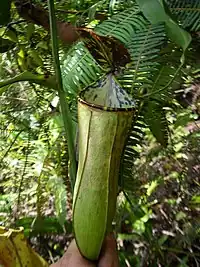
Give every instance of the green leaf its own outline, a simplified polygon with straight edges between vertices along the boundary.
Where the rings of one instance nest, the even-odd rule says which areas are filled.
[[[32,236],[40,234],[48,234],[52,233],[55,234],[59,234],[63,233],[63,228],[60,224],[57,218],[58,217],[52,216],[44,217],[40,218],[40,223],[39,227],[34,227],[37,226],[37,219],[35,224],[34,220],[35,222],[35,217],[28,216],[30,217],[23,217],[19,219],[15,222],[15,226],[18,227],[23,227],[25,236],[29,237]],[[70,234],[72,231],[72,223],[65,220],[65,228]]]
[[[10,28],[11,29],[6,29],[5,34],[6,38],[13,42],[18,42],[17,32],[13,27],[12,29]]]
[[[0,38],[0,53],[3,53],[8,51],[14,47],[15,45],[15,43],[7,39],[2,38],[1,36]]]
[[[34,63],[38,66],[43,66],[43,62],[41,56],[38,54],[40,53],[38,53],[34,50],[30,50],[29,53],[30,57],[33,59]]]
[[[6,25],[10,20],[10,14],[11,0],[3,0],[2,2],[1,0],[0,15],[0,25]]]
[[[27,39],[30,40],[31,36],[32,38],[33,33],[35,30],[35,25],[33,23],[29,23],[27,27]]]
[[[176,220],[179,221],[185,219],[187,216],[187,214],[181,211],[177,213],[176,216]]]
[[[196,195],[192,197],[191,203],[194,204],[200,204],[200,195]]]
[[[66,191],[65,186],[62,179],[58,177],[51,177],[48,182],[48,186],[53,193],[55,197],[55,203],[56,215],[61,226],[64,226],[64,224],[66,220],[66,205],[67,201],[66,196]]]
[[[158,239],[158,243],[160,247],[161,246],[167,241],[168,237],[167,235],[163,235]]]
[[[147,186],[147,196],[152,196],[150,195],[154,192],[158,185],[158,181],[155,180],[155,181],[150,182]]]
[[[146,112],[144,117],[145,121],[149,126],[150,129],[152,133],[156,139],[162,146],[166,147],[168,143],[168,126],[164,111],[162,107],[163,106],[160,106],[158,102],[154,101],[149,101]]]
[[[161,22],[165,22],[166,30],[170,39],[175,42],[178,46],[182,47],[183,51],[183,55],[181,58],[181,62],[184,62],[184,54],[189,45],[191,41],[191,37],[189,33],[184,30],[171,18],[171,14],[168,14],[169,10],[166,11],[162,0],[148,0],[150,1],[142,0],[137,0],[138,3],[141,9],[145,16],[152,24],[156,24]]]

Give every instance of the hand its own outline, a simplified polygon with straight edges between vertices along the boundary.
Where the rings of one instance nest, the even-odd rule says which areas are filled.
[[[72,242],[66,252],[60,260],[54,264],[53,264],[49,267],[96,267],[94,266],[101,267],[119,267],[118,257],[117,252],[116,246],[116,242],[113,234],[109,234],[105,239],[103,245],[99,259],[99,260],[96,264],[93,262],[86,259],[81,255],[74,239]]]

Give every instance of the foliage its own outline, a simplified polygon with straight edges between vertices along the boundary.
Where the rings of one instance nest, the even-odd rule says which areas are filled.
[[[198,113],[199,97],[200,93],[198,89],[192,94],[191,107],[183,110],[175,100],[185,88],[197,88],[199,80],[199,38],[198,33],[200,24],[199,1],[167,1],[150,1],[159,4],[156,14],[163,14],[158,22],[158,15],[153,17],[148,14],[152,10],[140,5],[143,1],[106,1],[89,0],[85,1],[56,1],[57,18],[72,23],[80,28],[90,27],[101,40],[99,47],[94,35],[83,38],[72,45],[60,44],[59,48],[63,86],[65,93],[63,97],[67,100],[72,117],[73,129],[77,124],[77,94],[86,87],[94,83],[107,72],[113,72],[118,81],[134,99],[137,104],[132,130],[127,142],[120,168],[120,182],[119,209],[117,215],[118,238],[121,266],[198,266],[199,258],[199,219],[198,215],[199,195],[199,135],[198,130],[191,134],[185,130],[199,115],[193,116],[192,112]],[[58,244],[64,243],[71,238],[71,208],[71,192],[68,174],[68,147],[58,100],[57,86],[51,53],[50,34],[41,27],[21,18],[13,2],[10,8],[9,1],[4,1],[6,11],[0,14],[0,109],[1,131],[0,144],[1,148],[0,157],[1,166],[0,187],[0,224],[13,227],[23,225],[33,244],[38,248],[38,243],[32,240],[40,233],[40,238],[47,238],[48,247],[40,250],[43,255],[49,260],[48,250],[52,251],[54,258],[65,248]],[[131,61],[127,64],[115,64],[120,60],[118,54],[111,51],[110,46],[118,47],[113,38],[121,42],[130,55]],[[40,4],[46,8],[46,1],[34,0],[34,5]],[[59,233],[62,241],[55,240],[52,233]],[[157,144],[154,138],[165,147]],[[76,138],[74,129],[73,142]],[[67,239],[62,236],[67,232]],[[186,97],[180,101],[188,101]],[[191,44],[189,32],[192,37]]]
[[[199,203],[194,201],[199,194],[199,166],[199,132],[189,132],[187,128],[182,126],[190,122],[192,117],[190,110],[184,110],[180,109],[176,111],[176,118],[173,111],[168,112],[167,116],[170,123],[170,130],[174,130],[171,136],[172,142],[166,150],[156,143],[154,138],[148,130],[144,142],[138,147],[140,158],[134,162],[133,178],[132,183],[129,183],[129,195],[121,193],[119,198],[118,219],[118,235],[120,251],[120,258],[121,266],[149,266],[194,266],[198,265],[199,259],[199,230],[200,222],[198,214]]]
[[[0,254],[1,256],[0,263],[4,265],[5,266],[7,265],[19,267],[17,266],[25,266],[29,267],[36,266],[47,267],[48,265],[46,261],[41,257],[37,254],[34,251],[27,243],[26,239],[24,237],[23,232],[23,228],[16,230],[11,229],[7,230],[6,228],[1,227],[0,230],[0,241],[1,239]]]

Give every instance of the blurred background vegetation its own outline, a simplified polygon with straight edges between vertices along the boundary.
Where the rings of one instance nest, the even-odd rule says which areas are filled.
[[[170,100],[170,105],[164,108],[168,130],[168,145],[164,146],[158,143],[155,137],[155,131],[150,131],[146,124],[142,124],[142,131],[138,131],[139,138],[134,147],[133,166],[128,180],[119,194],[117,211],[115,223],[120,262],[120,266],[200,266],[200,75],[200,44],[199,40],[200,26],[200,4],[196,1],[165,1],[173,15],[185,17],[185,29],[190,31],[194,39],[194,43],[188,54],[189,60],[185,66],[175,87],[173,96]],[[62,119],[60,112],[58,95],[55,89],[41,85],[29,80],[6,85],[0,88],[0,169],[0,226],[13,227],[23,226],[26,235],[32,246],[50,263],[54,262],[63,254],[73,237],[72,222],[72,198],[70,182],[68,174],[68,149]],[[19,1],[7,2],[11,5],[9,18],[0,16],[0,80],[4,81],[25,71],[29,71],[38,77],[43,74],[46,78],[54,73],[51,52],[50,34],[44,20],[42,24],[34,13],[34,8],[39,8],[43,15],[47,10],[47,2],[41,0]],[[126,1],[65,0],[56,2],[56,13],[59,22],[67,21],[79,27],[94,26],[126,9],[135,5],[135,1]],[[60,43],[60,54],[61,62],[65,66],[68,54],[75,45]],[[74,93],[69,91],[67,97],[72,114],[74,111]],[[168,64],[173,67],[175,59],[173,54]],[[77,44],[76,51],[82,51]],[[192,8],[193,14],[188,13]],[[32,9],[32,13],[25,13]],[[69,60],[78,60],[73,57]]]

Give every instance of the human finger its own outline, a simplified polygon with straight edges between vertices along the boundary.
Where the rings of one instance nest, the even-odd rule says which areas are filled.
[[[77,246],[75,240],[73,240],[70,245],[69,247],[61,259],[56,263],[50,266],[51,267],[95,267],[95,264],[94,264],[86,259],[81,255]]]
[[[119,263],[117,251],[117,247],[115,238],[113,233],[107,235],[104,241],[102,248],[98,265],[98,267],[119,267]]]

